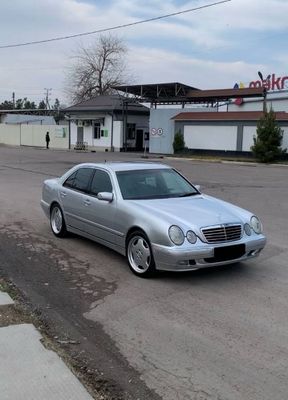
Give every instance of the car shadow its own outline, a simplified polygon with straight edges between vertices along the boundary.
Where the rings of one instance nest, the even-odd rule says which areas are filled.
[[[257,274],[255,267],[256,262],[251,260],[250,262],[241,262],[215,267],[208,267],[192,271],[163,271],[157,270],[155,274],[145,280],[151,281],[174,282],[184,283],[188,281],[193,284],[200,283],[206,281],[212,282],[223,281],[232,281],[243,278],[248,279],[253,279]],[[105,246],[90,239],[82,237],[73,233],[69,233],[69,239],[82,242],[82,246],[93,246],[96,251],[100,251],[104,256],[111,257],[114,262],[119,263],[119,269],[123,270],[127,268],[127,272],[130,271],[125,257],[115,251],[110,249]],[[129,272],[130,278],[143,279],[135,276],[132,272]]]
[[[238,279],[242,277],[247,278],[247,275],[254,275],[255,272],[251,265],[244,263],[239,262],[237,263],[230,264],[223,266],[211,267],[203,268],[198,270],[183,272],[158,271],[154,278],[155,279],[159,279],[167,281],[171,280],[180,282],[187,281],[199,282],[209,280],[216,281],[225,279],[226,280],[230,280]]]

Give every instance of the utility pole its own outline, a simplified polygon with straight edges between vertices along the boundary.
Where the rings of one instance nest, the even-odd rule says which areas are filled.
[[[50,106],[49,101],[52,90],[52,88],[44,88],[45,92],[45,99],[46,105],[46,109],[50,109]]]
[[[12,99],[13,109],[15,109],[15,92],[12,92]]]
[[[260,72],[262,71],[258,71],[258,75],[261,81],[263,89],[264,89],[263,98],[263,112],[266,112],[267,110],[267,83],[269,80],[271,76],[272,75],[268,75],[265,80],[262,73]]]

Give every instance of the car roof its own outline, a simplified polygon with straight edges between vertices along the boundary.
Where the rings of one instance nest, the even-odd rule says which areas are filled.
[[[146,162],[140,161],[142,162],[116,162],[94,163],[87,163],[79,164],[78,167],[80,166],[104,168],[115,172],[120,171],[138,170],[149,169],[165,169],[169,168],[170,169],[171,167],[165,164],[156,162]]]

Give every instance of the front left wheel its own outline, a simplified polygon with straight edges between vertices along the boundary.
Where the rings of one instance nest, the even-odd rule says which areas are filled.
[[[58,237],[64,237],[67,235],[67,231],[65,222],[62,210],[58,204],[54,204],[52,207],[50,214],[50,224],[53,234]]]
[[[129,235],[127,242],[126,253],[129,266],[133,273],[141,277],[148,277],[154,274],[156,272],[154,259],[150,243],[148,238],[144,232],[139,231],[135,231]]]

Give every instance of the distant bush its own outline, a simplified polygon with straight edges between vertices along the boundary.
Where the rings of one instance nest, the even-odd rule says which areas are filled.
[[[185,148],[185,143],[183,135],[180,131],[179,131],[175,133],[173,144],[174,153],[178,153],[183,151]]]
[[[283,150],[281,147],[283,138],[283,130],[278,126],[275,113],[272,108],[268,113],[266,109],[263,116],[258,122],[257,126],[256,137],[253,138],[254,144],[251,148],[254,155],[257,160],[264,163],[268,163],[279,160],[286,152],[286,149]]]

